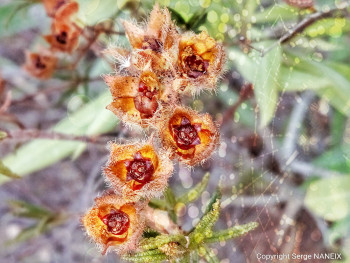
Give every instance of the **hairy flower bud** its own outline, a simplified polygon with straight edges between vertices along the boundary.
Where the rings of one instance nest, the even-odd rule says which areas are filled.
[[[222,72],[225,59],[225,54],[222,45],[219,44],[204,31],[198,35],[194,35],[193,33],[189,33],[182,36],[179,43],[178,67],[179,75],[176,83],[176,89],[181,92],[190,93],[198,93],[202,89],[212,90],[216,88],[216,83]]]
[[[57,58],[49,51],[45,49],[42,49],[40,53],[37,53],[26,51],[25,56],[26,54],[26,59],[25,63],[23,67],[28,73],[34,77],[41,79],[47,79],[51,77],[55,69],[57,62]]]
[[[197,112],[187,108],[178,106],[167,118],[165,118],[161,124],[160,133],[164,146],[172,150],[182,162],[192,166],[208,158],[217,146],[219,138],[219,133],[216,126],[213,122],[211,116],[208,114],[200,114]]]
[[[104,195],[95,199],[95,205],[82,217],[82,222],[88,234],[100,247],[104,255],[109,247],[113,247],[120,254],[130,251],[135,249],[139,239],[142,234],[144,226],[144,220],[141,215],[143,207],[143,204],[128,203],[116,195],[112,194],[104,194]]]
[[[179,36],[175,26],[171,20],[171,16],[168,9],[161,10],[158,4],[156,4],[150,14],[150,17],[147,24],[142,28],[128,21],[123,21],[123,27],[124,25],[126,35],[134,51],[131,57],[131,64],[139,69],[143,69],[145,65],[150,64],[152,68],[155,72],[163,72],[169,70],[176,61],[176,54],[177,44]]]
[[[120,145],[112,143],[110,146],[110,156],[109,161],[104,170],[107,179],[118,195],[121,194],[125,200],[131,201],[135,201],[141,198],[149,199],[160,195],[164,189],[171,174],[173,169],[173,165],[169,158],[169,153],[163,150],[158,154],[150,143],[140,143],[125,145]]]
[[[78,43],[80,32],[81,30],[76,27],[71,21],[71,17],[78,11],[79,7],[78,3],[74,2],[71,2],[64,5],[58,9],[55,15],[51,28],[51,34],[44,36],[46,40],[51,46],[53,50],[71,53]]]
[[[144,71],[138,76],[123,76],[119,75],[115,76],[106,75],[104,78],[111,91],[113,98],[113,102],[106,107],[119,117],[123,122],[140,125],[146,128],[149,124],[154,122],[157,117],[157,113],[165,104],[169,104],[175,99],[171,92],[170,88],[167,87],[162,84],[154,73],[150,71]]]

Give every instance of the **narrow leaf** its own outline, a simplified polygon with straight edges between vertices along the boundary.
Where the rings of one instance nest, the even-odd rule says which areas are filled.
[[[206,188],[208,184],[210,176],[210,173],[206,173],[203,177],[203,179],[188,192],[179,197],[177,200],[178,203],[189,204],[187,203],[193,202],[199,198]]]
[[[144,262],[162,262],[162,261],[167,259],[168,258],[164,253],[157,249],[153,249],[155,250],[150,250],[145,252],[141,252],[133,254],[124,255],[123,258],[124,260],[128,260],[130,261],[143,263]]]
[[[2,161],[1,159],[0,161],[0,174],[1,174],[9,178],[16,179],[18,179],[22,177],[17,174],[11,171]]]
[[[186,245],[187,241],[184,235],[179,234],[177,235],[161,235],[153,238],[149,238],[141,240],[140,243],[140,248],[145,249],[143,250],[148,250],[157,248],[165,244],[172,242],[178,242],[178,243]]]
[[[33,218],[40,219],[53,216],[53,212],[47,209],[40,206],[34,205],[30,203],[24,201],[16,200],[11,200],[13,201],[9,201],[9,206],[13,214],[20,217]]]
[[[199,255],[205,259],[208,263],[218,263],[220,262],[218,258],[216,256],[214,252],[209,248],[205,246],[201,246],[198,250],[199,251]]]
[[[218,219],[219,218],[220,210],[220,199],[216,199],[215,203],[209,207],[212,208],[206,213],[203,216],[190,234],[189,236],[190,242],[190,247],[196,247],[197,245],[202,243],[205,238],[213,236],[212,235],[212,228]]]
[[[258,227],[258,223],[254,222],[252,222],[247,224],[233,227],[225,230],[219,231],[214,231],[212,236],[209,238],[207,238],[203,241],[206,243],[211,243],[223,241],[230,239],[233,239],[242,236],[246,234],[250,231],[256,229],[254,228]]]
[[[278,93],[279,85],[278,81],[282,55],[282,50],[280,46],[276,47],[265,55],[266,56],[256,58],[256,66],[255,77],[253,82],[254,88],[254,93],[259,107],[260,113],[260,126],[266,126],[270,122],[274,115],[277,106],[278,98]]]

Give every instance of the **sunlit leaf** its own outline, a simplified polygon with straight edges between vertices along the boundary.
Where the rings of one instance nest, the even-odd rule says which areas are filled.
[[[350,215],[350,190],[350,176],[339,176],[328,178],[321,179],[310,183],[309,188],[308,186],[305,202],[308,208],[318,215],[323,217],[327,220],[334,221],[343,219]]]
[[[161,262],[167,259],[168,258],[164,253],[157,249],[153,249],[155,250],[144,251],[146,252],[141,252],[133,254],[127,254],[123,256],[123,259],[130,261],[143,263],[144,262]]]
[[[255,229],[259,225],[255,222],[250,222],[252,223],[247,223],[249,224],[235,226],[228,229],[219,231],[215,231],[211,237],[207,238],[206,238],[204,242],[209,243],[224,241],[229,239],[233,239],[242,236]]]
[[[179,203],[187,204],[194,201],[198,199],[206,188],[208,184],[210,176],[210,173],[206,173],[203,177],[201,181],[192,188],[191,189],[191,190],[185,193],[177,199],[177,202]]]
[[[260,126],[266,126],[270,122],[274,115],[277,106],[278,98],[278,93],[279,85],[278,81],[281,62],[282,51],[280,46],[278,46],[272,50],[262,57],[257,57],[256,64],[256,70],[254,75],[254,79],[253,83],[254,87],[254,92],[260,111]]]
[[[15,173],[11,170],[4,164],[2,160],[0,160],[0,175],[1,175],[5,176],[9,178],[18,179],[22,177],[20,176],[19,175]]]
[[[19,217],[33,218],[40,219],[53,216],[53,212],[48,210],[48,209],[23,201],[17,200],[11,200],[13,201],[9,201],[9,207],[11,210],[12,214]]]
[[[7,156],[3,159],[4,164],[15,173],[16,173],[22,176],[40,170],[53,164],[71,155],[80,147],[84,147],[85,143],[74,141],[53,140],[45,139],[38,139],[26,144],[15,151],[14,153]],[[104,93],[94,100],[88,103],[76,112],[61,120],[58,124],[54,126],[52,130],[58,132],[75,135],[85,135],[89,132],[89,135],[96,135],[111,131],[117,125],[117,118],[104,107],[112,100],[108,92]],[[9,180],[4,177],[0,177],[0,184]]]

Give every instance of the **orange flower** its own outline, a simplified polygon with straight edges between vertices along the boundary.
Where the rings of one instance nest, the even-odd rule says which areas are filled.
[[[157,114],[164,105],[171,103],[175,99],[171,92],[170,88],[165,87],[153,72],[148,70],[143,72],[138,77],[128,76],[120,76],[122,75],[112,76],[108,75],[104,76],[105,81],[109,87],[113,97],[113,102],[106,107],[119,117],[123,122],[137,124],[145,127],[154,122],[158,115]]]
[[[26,51],[26,59],[25,63],[23,67],[29,74],[37,78],[42,79],[47,79],[51,77],[55,68],[57,62],[57,58],[49,51],[45,49],[38,53],[37,53]]]
[[[110,156],[109,161],[104,170],[107,179],[116,192],[122,195],[124,200],[133,201],[139,200],[141,198],[149,199],[161,195],[173,170],[173,165],[169,158],[169,153],[163,150],[158,154],[151,143],[145,142],[147,143],[138,143],[126,145],[120,145],[112,143],[110,146]]]
[[[71,17],[78,11],[79,7],[78,3],[74,2],[71,2],[64,5],[57,10],[54,20],[51,27],[51,35],[44,36],[45,40],[51,45],[51,49],[71,53],[78,43],[80,32],[81,30],[76,27],[71,21]]]
[[[113,247],[117,253],[122,254],[136,249],[138,241],[143,232],[144,226],[144,220],[141,214],[143,208],[143,204],[139,203],[138,204],[128,203],[124,200],[113,194],[104,194],[104,195],[95,199],[95,205],[82,217],[82,222],[88,234],[100,247],[102,251],[102,255],[106,253],[109,247]]]
[[[217,146],[219,139],[219,133],[216,126],[213,122],[211,116],[208,114],[200,114],[197,112],[188,108],[178,106],[164,121],[160,127],[160,133],[163,144],[166,148],[170,148],[178,157],[181,161],[191,166],[192,166],[208,158]]]
[[[57,11],[71,1],[67,0],[42,0],[43,2],[44,7],[48,16],[50,17],[54,17]]]
[[[222,73],[223,66],[225,61],[225,54],[222,45],[219,44],[204,31],[198,35],[194,35],[193,33],[185,34],[181,39],[179,43],[178,69],[179,73],[179,79],[177,82],[177,90],[186,92],[197,93],[202,89],[212,90],[216,88],[216,84],[218,79]]]
[[[151,63],[152,68],[156,71],[161,71],[168,70],[176,60],[176,46],[179,36],[175,26],[172,22],[170,13],[166,8],[162,10],[160,9],[158,4],[156,4],[150,14],[149,20],[146,26],[142,28],[128,21],[123,21],[123,27],[124,25],[126,35],[133,49],[137,49],[131,56],[131,63],[139,69],[142,69],[146,64]]]

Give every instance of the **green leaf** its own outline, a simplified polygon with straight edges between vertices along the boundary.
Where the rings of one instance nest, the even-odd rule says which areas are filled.
[[[343,138],[346,125],[346,116],[344,115],[340,112],[335,109],[333,112],[333,115],[331,121],[331,144],[334,145],[338,145],[342,143],[343,142]]]
[[[278,81],[282,55],[282,50],[280,46],[278,46],[262,57],[257,57],[256,66],[255,77],[253,82],[254,88],[254,92],[260,111],[260,126],[266,126],[270,122],[274,115],[277,106],[278,98],[278,93],[279,85]]]
[[[189,236],[190,242],[189,246],[193,248],[202,243],[204,239],[212,236],[213,234],[212,228],[218,219],[219,218],[220,210],[220,196],[216,196],[215,201],[214,203],[210,202],[207,208],[207,210],[193,230],[190,234]]]
[[[319,167],[322,167],[330,170],[334,170],[338,172],[346,174],[350,174],[350,146],[348,145],[340,145],[339,147],[335,147],[325,152],[320,156],[313,160],[313,164]]]
[[[200,256],[204,258],[209,263],[218,263],[220,262],[218,258],[216,256],[214,252],[209,248],[205,246],[201,246],[198,250]]]
[[[207,13],[206,9],[201,9],[194,13],[190,19],[187,23],[187,29],[190,30],[197,31],[197,30],[200,26],[206,22],[207,17]]]
[[[246,234],[250,231],[256,229],[254,228],[258,227],[258,223],[256,222],[252,222],[244,225],[235,226],[225,230],[218,231],[214,231],[213,235],[209,238],[207,238],[203,241],[206,243],[211,243],[223,241],[230,239],[233,239],[242,236]]]
[[[15,216],[29,218],[40,219],[45,218],[49,218],[53,216],[53,212],[48,210],[48,209],[23,201],[17,200],[11,200],[13,201],[9,201],[9,206],[11,210],[11,211]]]
[[[177,203],[180,203],[187,204],[191,202],[193,202],[199,198],[206,188],[208,184],[210,176],[210,174],[209,172],[205,174],[200,182],[194,186],[191,190],[181,196],[177,199]]]
[[[264,126],[268,124],[274,115],[275,110],[277,105],[279,85],[279,71],[281,66],[282,50],[280,46],[277,46],[269,52],[262,58],[260,53],[255,51],[248,55],[241,52],[235,49],[230,50],[229,56],[233,61],[238,70],[246,80],[253,83],[254,87],[254,92],[260,111],[260,125]],[[264,48],[262,46],[258,48]]]
[[[98,0],[76,0],[79,4],[79,8],[78,17],[82,22],[88,25],[93,25],[97,23],[108,19],[114,16],[124,5],[124,1],[106,0],[102,1]]]
[[[147,204],[151,207],[156,209],[167,210],[167,202],[166,204],[165,200],[155,199],[153,199]]]
[[[153,237],[152,238],[157,236],[161,234],[155,230],[154,230],[150,228],[146,228],[144,231],[142,236],[144,237],[142,238],[149,238]]]
[[[290,6],[286,4],[274,4],[267,8],[262,11],[258,12],[254,15],[255,17],[256,23],[263,23],[263,24],[271,22],[274,23],[278,21],[294,20],[298,19],[299,9]],[[302,11],[302,13],[307,13],[304,11]]]
[[[71,155],[80,147],[85,146],[85,143],[74,141],[53,140],[45,139],[39,139],[28,143],[16,150],[16,152],[5,157],[3,161],[5,165],[14,172],[22,176],[40,170],[53,164]],[[53,127],[52,131],[75,135],[96,135],[105,133],[110,131],[115,127],[118,122],[116,117],[112,113],[105,109],[106,105],[110,102],[111,98],[108,92],[104,93],[94,100],[90,102],[74,113],[63,119]],[[0,177],[0,184],[1,184],[9,180],[4,177]]]
[[[187,241],[183,234],[177,234],[175,235],[160,235],[156,237],[152,238],[142,239],[140,242],[140,248],[142,248],[144,250],[148,250],[158,248],[165,244],[172,242],[177,242],[185,246],[187,243]]]
[[[177,219],[177,216],[174,210],[176,203],[176,198],[173,192],[169,186],[165,191],[164,194],[167,208],[169,215],[172,220],[172,221],[176,223]]]
[[[17,174],[13,172],[4,164],[2,160],[0,160],[0,174],[5,176],[9,178],[16,179],[18,179],[22,177]]]
[[[12,35],[28,29],[37,25],[37,21],[28,15],[28,7],[38,1],[30,1],[26,2],[20,1],[12,1],[8,4],[0,6],[0,37],[4,37]]]
[[[133,254],[128,254],[123,256],[123,259],[126,260],[143,263],[144,262],[162,262],[162,261],[167,259],[168,258],[164,253],[157,249],[153,249],[155,250],[144,251],[146,252],[141,252]]]
[[[186,22],[185,20],[180,13],[179,13],[174,9],[170,7],[168,7],[169,10],[171,14],[173,20],[175,20],[177,25],[180,26],[186,27]]]
[[[314,89],[318,95],[328,100],[332,106],[345,115],[350,116],[350,91],[349,87],[350,83],[350,67],[346,65],[324,62],[318,62],[292,54],[288,54],[289,61],[298,61],[294,64],[289,63],[289,69],[283,67],[281,72],[280,83],[281,89],[287,91],[301,91],[307,89]]]
[[[331,227],[329,231],[329,242],[331,245],[335,245],[335,242],[341,238],[348,237],[350,237],[350,216],[349,216],[339,221],[334,223]]]
[[[307,190],[305,199],[305,203],[309,209],[320,216],[324,217],[327,220],[332,221],[341,220],[350,215],[350,190],[350,176],[335,176],[337,177],[326,178],[311,182]]]

